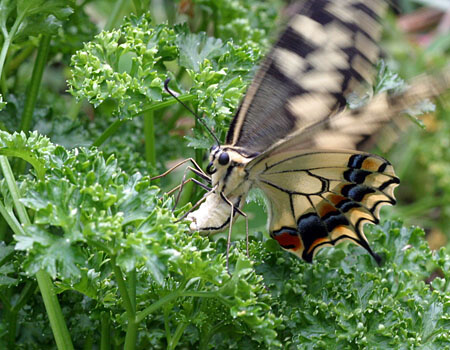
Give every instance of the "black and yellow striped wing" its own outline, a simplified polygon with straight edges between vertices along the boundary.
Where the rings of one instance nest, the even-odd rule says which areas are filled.
[[[243,100],[227,134],[227,145],[244,150],[248,153],[262,152],[278,141],[301,129],[325,119],[346,105],[345,95],[359,83],[371,80],[373,67],[379,55],[379,49],[376,43],[381,31],[378,18],[385,8],[385,0],[306,0],[298,9],[257,73]]]
[[[379,209],[386,204],[396,204],[393,192],[399,182],[390,163],[381,157],[365,153],[357,153],[349,151],[327,151],[316,150],[303,152],[293,151],[258,157],[248,164],[249,177],[266,195],[270,204],[269,230],[272,238],[276,239],[282,247],[307,261],[312,261],[313,256],[319,248],[329,245],[334,245],[344,240],[350,240],[367,249],[372,256],[379,261],[378,257],[371,249],[363,231],[363,225],[368,222],[377,224],[379,217]]]

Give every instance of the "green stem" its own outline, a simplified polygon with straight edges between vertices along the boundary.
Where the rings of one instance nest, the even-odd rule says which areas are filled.
[[[21,24],[25,14],[28,11],[22,11],[21,13],[16,19],[9,33],[7,31],[5,27],[2,27],[2,32],[4,36],[4,40],[3,44],[2,49],[0,52],[0,78],[3,74],[3,70],[6,59],[7,53],[14,37],[20,24]]]
[[[4,293],[0,293],[0,300],[2,303],[2,308],[7,311],[9,311],[13,308],[12,307],[10,303],[10,298]]]
[[[111,348],[111,341],[110,322],[110,318],[108,313],[107,312],[103,312],[101,316],[101,337],[100,350],[110,350]]]
[[[126,311],[128,322],[127,330],[126,332],[124,350],[131,350],[135,349],[136,343],[138,326],[138,322],[135,316],[135,310],[134,305],[131,300],[127,288],[122,272],[120,268],[116,263],[114,255],[111,258],[111,263],[116,279],[122,299],[124,307]]]
[[[73,346],[58,300],[54,290],[52,282],[48,273],[42,270],[40,270],[36,275],[38,283],[47,313],[57,346],[59,350],[73,350]]]
[[[35,290],[36,285],[34,281],[28,281],[22,291],[17,302],[12,308],[8,308],[7,310],[9,314],[7,318],[9,324],[8,331],[8,338],[9,348],[14,348],[16,343],[15,341],[17,329],[17,321],[18,313],[23,306],[25,305],[28,300],[33,294]]]
[[[135,117],[144,113],[148,111],[152,111],[168,107],[177,103],[179,102],[173,98],[169,98],[168,100],[156,103],[152,103],[144,106],[141,112],[133,114],[131,117]],[[186,102],[192,100],[197,96],[192,94],[186,94],[188,95],[183,95],[178,97],[179,101]]]
[[[137,15],[142,15],[143,11],[142,4],[140,0],[133,0],[133,2]]]
[[[25,233],[22,227],[15,217],[14,213],[8,211],[6,207],[0,202],[0,213],[5,220],[6,222],[16,235],[25,235]]]
[[[139,323],[140,322],[146,317],[157,310],[158,309],[163,306],[168,302],[177,298],[181,295],[181,291],[176,291],[163,297],[154,303],[143,310],[137,313],[136,317],[136,321]]]
[[[205,332],[201,332],[200,335],[200,337],[199,350],[203,350],[208,349],[210,340],[213,335],[217,333],[219,333],[219,331],[223,326],[223,321],[222,321],[218,324],[216,325],[205,334]]]
[[[218,293],[214,291],[212,292],[191,291],[187,292],[180,291],[176,291],[172,293],[165,296],[143,310],[137,313],[136,317],[136,321],[139,323],[141,321],[146,317],[161,307],[168,302],[175,299],[179,297],[208,297],[206,298],[218,297]],[[220,301],[227,305],[230,305],[224,300],[220,299]]]
[[[156,163],[155,139],[154,124],[154,111],[147,111],[144,115],[144,124],[145,146],[145,151],[147,164],[149,164],[153,167],[155,167]]]
[[[118,285],[119,291],[121,295],[124,307],[125,308],[128,320],[134,320],[135,314],[135,310],[132,303],[131,302],[129,295],[122,272],[120,268],[116,263],[116,259],[113,255],[111,258],[111,265]]]
[[[12,197],[15,208],[19,217],[21,223],[24,225],[30,224],[30,220],[27,213],[25,208],[20,201],[20,195],[12,170],[8,161],[6,157],[0,155],[0,166],[2,170],[4,176],[7,182],[10,193]],[[4,218],[7,219],[7,217]]]
[[[184,322],[180,322],[182,323],[179,323],[172,338],[171,337],[172,340],[170,344],[169,342],[167,349],[171,350],[175,349],[181,337],[188,325],[188,323]]]
[[[10,252],[10,253],[3,257],[4,258],[0,260],[0,268],[4,265],[10,261],[12,261],[14,257],[15,253],[14,249],[13,251]],[[1,293],[0,293],[1,296],[3,294]]]
[[[5,69],[5,75],[9,75],[15,71],[34,51],[36,47],[35,45],[34,45],[30,42],[10,61],[6,64]]]
[[[136,277],[137,279],[136,269],[134,269],[127,274],[128,290],[129,296],[134,310],[136,310]]]
[[[169,316],[170,312],[170,308],[165,305],[164,308],[163,312],[164,314],[164,323],[166,336],[166,340],[168,344],[172,343],[172,336],[170,331]]]
[[[17,322],[17,318],[18,316],[17,312],[12,312],[11,310],[8,315],[8,321],[9,325],[8,330],[8,348],[13,350],[16,343]]]
[[[113,9],[109,16],[108,20],[104,28],[105,31],[109,31],[113,29],[116,25],[118,21],[118,19],[125,2],[124,0],[117,0],[114,5]]]
[[[47,58],[50,46],[50,40],[51,40],[49,35],[42,35],[39,45],[38,50],[37,56],[34,64],[33,71],[27,94],[27,96],[24,108],[21,119],[21,130],[26,132],[30,129],[33,113],[35,106],[40,87],[44,69],[47,62]]]
[[[136,348],[137,333],[138,327],[138,323],[134,320],[132,320],[128,322],[128,324],[125,339],[124,350],[132,350]]]
[[[54,291],[52,282],[48,273],[42,270],[36,273],[36,277],[50,322],[51,326],[58,349],[63,350],[72,350],[73,346],[70,337],[58,300]],[[12,197],[15,208],[20,220],[21,225],[15,227],[14,219],[10,218],[13,225],[11,227],[15,232],[22,233],[23,231],[22,227],[31,223],[25,208],[20,201],[20,194],[9,163],[6,157],[0,155],[0,166]],[[5,217],[5,219],[9,216],[9,212]]]
[[[87,238],[87,241],[89,245],[94,246],[99,250],[104,252],[108,254],[109,255],[113,255],[113,254],[111,250],[107,245],[100,241],[89,238]]]
[[[33,294],[35,290],[36,286],[36,285],[35,281],[30,281],[26,282],[25,287],[23,288],[18,300],[11,310],[14,312],[19,312],[21,308],[25,305],[28,300]]]
[[[115,121],[92,143],[93,148],[94,147],[99,147],[111,136],[116,133],[116,131],[127,121],[131,119],[129,118],[125,118],[127,119],[119,119]]]
[[[172,98],[165,101],[151,104],[144,107],[142,111],[138,113],[131,115],[131,117],[117,120],[110,125],[93,143],[92,146],[99,147],[111,136],[117,132],[124,123],[132,118],[136,117],[140,115],[144,115],[148,112],[153,111],[160,109],[165,108],[174,104],[178,102],[173,98]],[[185,95],[178,98],[184,102],[195,98],[195,95]]]
[[[32,165],[34,169],[39,180],[42,180],[44,177],[46,169],[45,168],[39,160],[28,153],[24,151],[18,150],[2,149],[4,150],[0,150],[0,155],[2,155],[8,157],[16,157],[20,158],[21,161],[27,162]]]

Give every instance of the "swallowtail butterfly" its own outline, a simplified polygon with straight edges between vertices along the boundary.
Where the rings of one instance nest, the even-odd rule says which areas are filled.
[[[379,57],[378,41],[381,31],[379,20],[387,5],[384,0],[307,0],[302,2],[256,74],[229,128],[225,145],[216,145],[211,149],[206,174],[196,165],[195,173],[210,183],[209,190],[193,211],[187,215],[191,230],[211,234],[229,228],[229,244],[232,221],[240,214],[249,190],[254,187],[263,191],[269,202],[268,230],[271,236],[285,249],[310,262],[319,248],[349,240],[363,247],[379,262],[380,258],[372,250],[363,232],[364,223],[378,223],[380,208],[386,204],[395,204],[394,189],[399,183],[391,163],[379,156],[364,152],[382,128],[396,120],[397,115],[418,95],[422,96],[425,90],[431,96],[437,93],[429,86],[418,92],[413,88],[393,99],[380,94],[365,106],[354,110],[346,109],[346,95],[362,83],[371,81],[374,65]]]

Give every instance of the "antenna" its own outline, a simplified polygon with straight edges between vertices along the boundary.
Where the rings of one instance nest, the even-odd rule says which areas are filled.
[[[204,127],[212,136],[216,142],[219,147],[220,143],[218,139],[214,134],[209,128],[204,121],[183,102],[169,89],[168,85],[171,79],[167,78],[164,82],[164,87],[167,92],[177,101],[183,106],[194,116],[197,121],[201,123]]]

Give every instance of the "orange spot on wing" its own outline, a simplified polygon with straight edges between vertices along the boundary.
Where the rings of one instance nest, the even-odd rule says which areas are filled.
[[[319,238],[317,239],[313,242],[308,250],[308,254],[312,252],[318,245],[325,242],[329,242],[329,239],[327,238]]]
[[[341,201],[345,199],[345,197],[338,195],[332,194],[327,197],[327,199],[335,205],[339,204]]]
[[[373,158],[370,158],[370,157],[366,159],[362,162],[361,169],[367,170],[370,171],[377,171],[377,170],[381,164],[380,162]]]
[[[291,249],[295,251],[300,249],[302,247],[302,243],[298,235],[294,235],[287,233],[281,233],[274,236],[274,238],[283,248],[287,249]]]
[[[321,218],[330,212],[332,212],[336,211],[336,208],[330,204],[325,202],[326,203],[322,203],[318,208],[318,212],[320,216]]]

